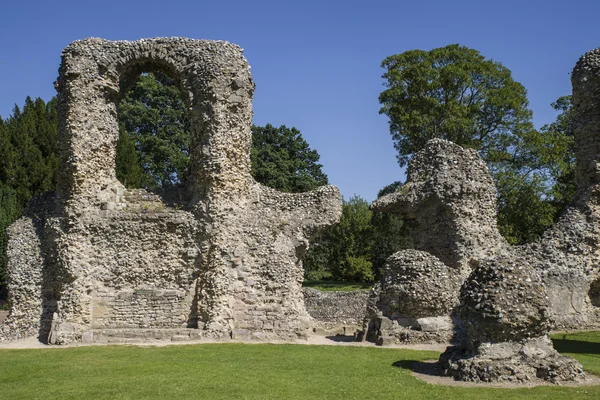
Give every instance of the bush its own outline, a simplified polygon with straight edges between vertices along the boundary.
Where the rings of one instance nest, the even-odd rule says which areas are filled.
[[[363,256],[357,257],[352,256],[348,256],[340,268],[341,275],[344,279],[352,281],[365,282],[373,282],[374,278],[372,267],[372,263],[367,258]]]

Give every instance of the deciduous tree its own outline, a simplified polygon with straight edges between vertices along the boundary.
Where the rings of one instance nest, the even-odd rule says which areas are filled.
[[[533,241],[556,220],[557,216],[573,196],[572,161],[572,118],[569,99],[565,96],[552,105],[561,112],[556,122],[536,131],[532,124],[525,88],[513,79],[509,70],[500,63],[484,58],[478,51],[454,44],[429,51],[413,50],[386,58],[381,65],[386,69],[384,76],[386,89],[380,95],[381,113],[388,116],[390,129],[400,166],[405,166],[415,152],[421,150],[431,138],[444,138],[465,147],[476,148],[488,165],[498,188],[499,215],[498,220],[501,232],[510,243],[518,244]]]

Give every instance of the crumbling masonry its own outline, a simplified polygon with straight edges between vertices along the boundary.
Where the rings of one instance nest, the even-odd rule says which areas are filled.
[[[8,259],[10,315],[0,330],[1,339],[35,336],[58,345],[73,341],[102,342],[128,338],[202,338],[291,339],[304,335],[310,316],[305,312],[301,284],[304,275],[300,260],[313,234],[339,220],[342,211],[339,190],[331,185],[303,194],[281,193],[257,184],[250,175],[250,159],[253,82],[240,47],[225,42],[171,38],[158,38],[132,42],[89,39],[74,42],[63,51],[58,80],[60,171],[57,193],[33,200],[25,216],[9,228]],[[164,70],[178,80],[192,125],[189,181],[174,193],[151,194],[141,190],[127,190],[115,177],[115,154],[118,135],[117,106],[121,93],[142,71]]]
[[[573,359],[561,356],[553,348],[547,334],[553,328],[574,329],[597,328],[600,320],[600,153],[600,48],[586,53],[575,66],[572,76],[575,122],[576,171],[578,188],[575,200],[558,222],[535,243],[514,247],[509,246],[499,235],[496,224],[495,188],[487,168],[476,152],[442,140],[433,140],[411,160],[405,185],[396,192],[380,199],[372,205],[376,210],[397,213],[407,220],[417,250],[398,252],[388,259],[380,282],[372,293],[363,330],[360,334],[381,341],[445,341],[453,335],[459,346],[451,347],[441,356],[439,364],[444,373],[461,380],[478,381],[524,381],[542,379],[557,383],[583,379],[582,367]],[[453,324],[439,323],[452,316]],[[421,305],[405,307],[406,302]],[[456,279],[463,282],[459,291]],[[442,276],[448,284],[440,285]],[[423,290],[430,296],[423,297]]]

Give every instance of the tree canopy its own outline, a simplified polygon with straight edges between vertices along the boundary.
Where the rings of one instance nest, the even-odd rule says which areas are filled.
[[[190,124],[186,108],[183,102],[180,90],[173,79],[165,73],[152,73],[142,74],[132,87],[125,93],[119,105],[119,120],[124,130],[128,133],[135,148],[138,161],[143,172],[140,178],[129,177],[127,184],[131,187],[138,185],[153,190],[170,187],[185,181],[189,162]],[[117,156],[117,171],[124,173],[124,162],[130,163],[135,161],[132,154],[125,156],[121,152]],[[127,150],[127,145],[121,145],[118,150],[122,152]],[[127,139],[121,135],[122,140]]]
[[[288,128],[284,125],[277,128],[268,123],[265,127],[252,126],[252,149],[251,153],[252,167],[252,174],[257,181],[267,186],[286,192],[305,192],[327,184],[328,180],[326,175],[321,171],[322,165],[318,163],[320,156],[315,150],[311,149],[297,128]]]
[[[443,138],[465,147],[477,148],[485,160],[491,162],[509,157],[511,148],[518,144],[517,138],[532,129],[531,118],[525,87],[513,80],[510,71],[499,63],[485,58],[476,50],[455,44],[429,51],[413,50],[388,57],[381,64],[387,71],[383,74],[386,88],[378,97],[382,107],[379,112],[388,116],[390,129],[397,151],[399,166],[405,166],[413,153],[423,148],[427,141],[434,138]]]
[[[562,98],[552,105],[561,113],[556,122],[536,131],[533,126],[525,88],[513,79],[510,71],[500,63],[485,58],[476,50],[455,44],[427,51],[413,50],[388,57],[382,62],[386,89],[380,94],[381,112],[389,117],[389,125],[400,166],[405,166],[415,152],[420,151],[431,138],[443,138],[462,146],[476,149],[487,163],[497,185],[499,211],[498,220],[500,231],[510,243],[517,244],[533,241],[552,225],[573,196],[574,190],[572,178],[573,153],[570,102],[568,97]]]
[[[121,126],[116,162],[117,176],[127,187],[142,187],[152,190],[169,187],[185,181],[189,162],[190,124],[180,91],[173,79],[163,73],[147,73],[142,75],[124,95],[119,107],[119,118]],[[311,190],[328,183],[327,177],[322,171],[318,153],[310,147],[297,129],[284,126],[276,127],[269,124],[265,126],[252,126],[252,147],[251,152],[252,174],[257,181],[267,186],[286,192],[302,192]]]

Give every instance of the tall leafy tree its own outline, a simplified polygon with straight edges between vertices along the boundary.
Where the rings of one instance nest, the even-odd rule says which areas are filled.
[[[174,80],[165,73],[152,73],[142,74],[132,87],[125,94],[119,105],[119,120],[129,135],[135,146],[140,165],[143,171],[141,186],[153,190],[171,187],[185,181],[189,162],[190,124],[180,91]],[[116,160],[122,163],[121,153]],[[122,164],[118,164],[117,169],[123,168]],[[119,148],[125,150],[127,146]]]
[[[499,199],[499,228],[509,242],[516,244],[534,240],[555,221],[559,209],[558,198],[570,199],[567,166],[569,157],[565,155],[571,145],[562,120],[539,131],[533,128],[525,87],[513,80],[510,71],[498,62],[486,59],[476,50],[454,44],[429,51],[413,50],[386,58],[381,65],[387,70],[383,76],[386,88],[379,97],[382,106],[380,113],[387,115],[400,166],[405,166],[415,152],[421,150],[431,138],[444,138],[465,147],[476,148],[488,165],[498,187]],[[555,105],[567,117],[568,100],[560,99]],[[567,185],[562,188],[553,184],[560,181]]]
[[[412,154],[422,149],[429,139],[444,138],[462,146],[478,149],[487,162],[500,161],[510,157],[511,148],[518,145],[521,136],[533,129],[525,88],[520,83],[513,81],[510,70],[497,62],[486,59],[476,50],[454,44],[429,51],[413,50],[388,57],[381,64],[386,70],[383,76],[386,88],[380,95],[379,100],[382,106],[379,112],[388,116],[390,129],[397,150],[400,167],[406,165]]]
[[[552,103],[552,107],[559,112],[555,122],[544,126],[538,131],[533,131],[528,134],[519,148],[514,150],[511,162],[497,169],[494,174],[498,189],[499,223],[500,231],[510,243],[519,244],[534,241],[559,218],[564,209],[573,200],[576,190],[573,127],[574,112],[571,107],[570,96],[564,96]]]
[[[556,209],[557,216],[561,213],[568,204],[572,201],[575,196],[577,185],[575,174],[575,162],[574,137],[575,114],[572,104],[570,95],[561,97],[552,103],[552,107],[559,113],[553,123],[543,126],[541,131],[546,138],[545,147],[548,154],[546,163],[552,184],[551,198]]]

